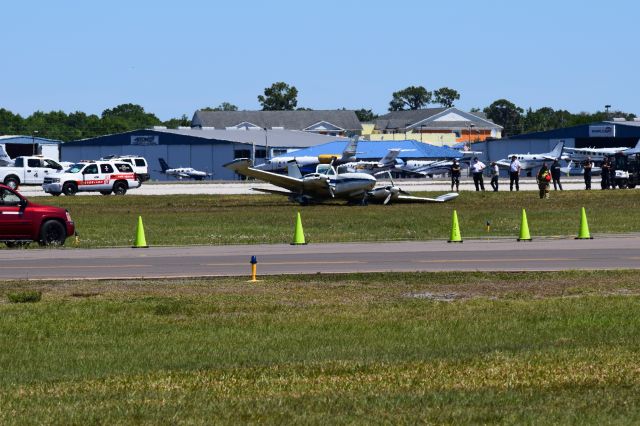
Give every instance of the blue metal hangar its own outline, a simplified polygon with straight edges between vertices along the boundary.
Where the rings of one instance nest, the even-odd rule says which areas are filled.
[[[212,174],[213,180],[229,180],[236,179],[235,173],[221,166],[237,158],[252,158],[256,164],[264,162],[268,150],[269,158],[294,150],[338,140],[348,141],[344,138],[301,131],[265,129],[261,128],[245,130],[241,129],[231,130],[181,128],[177,129],[168,129],[161,127],[138,130],[64,143],[61,147],[61,161],[74,162],[101,158],[110,155],[133,155],[146,157],[149,167],[149,171],[152,180],[170,180],[174,179],[160,172],[159,158],[164,158],[170,167],[190,167]]]
[[[436,146],[412,140],[382,141],[367,141],[359,140],[357,147],[357,152],[356,156],[358,161],[377,161],[384,157],[390,149],[401,149],[401,153],[396,157],[404,161],[411,160],[434,160],[460,158],[461,152],[446,146]],[[301,157],[304,156],[315,156],[326,154],[340,156],[349,142],[347,141],[335,141],[287,153],[282,155],[289,157],[293,155]],[[277,161],[278,156],[271,160]]]
[[[484,153],[478,156],[484,161],[493,161],[503,159],[512,153],[542,153],[551,151],[558,142],[564,142],[564,147],[582,148],[634,147],[640,138],[640,120],[627,121],[623,119],[614,119],[610,121],[606,121],[538,132],[517,135],[495,140],[490,140],[483,142],[473,143],[471,147],[472,151],[480,151]]]

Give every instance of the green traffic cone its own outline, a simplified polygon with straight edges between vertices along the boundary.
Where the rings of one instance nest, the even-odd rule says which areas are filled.
[[[452,216],[452,225],[451,229],[450,238],[447,243],[457,242],[461,243],[463,242],[460,231],[456,210],[454,208]]]
[[[302,224],[300,212],[298,212],[296,221],[294,237],[293,241],[291,245],[306,245]]]
[[[581,217],[579,233],[576,239],[593,239],[590,235],[585,209],[586,208],[582,207],[581,212]]]
[[[149,246],[147,245],[145,235],[144,228],[141,216],[139,216],[138,221],[135,242],[133,248],[148,248]]]
[[[522,209],[522,214],[520,232],[520,237],[516,240],[519,241],[530,241],[532,240],[530,234],[525,208]]]

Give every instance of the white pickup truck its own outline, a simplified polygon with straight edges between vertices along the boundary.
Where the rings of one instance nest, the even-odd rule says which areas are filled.
[[[0,167],[0,181],[12,189],[16,189],[21,185],[40,185],[44,182],[44,178],[49,175],[59,172],[63,170],[63,166],[59,163],[51,159],[40,156],[22,156],[15,158],[14,166]]]

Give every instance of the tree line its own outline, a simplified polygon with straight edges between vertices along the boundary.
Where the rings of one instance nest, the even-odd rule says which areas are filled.
[[[142,106],[129,103],[104,110],[100,116],[81,112],[66,113],[62,111],[43,112],[38,110],[26,118],[0,107],[0,135],[16,134],[31,135],[65,141],[77,140],[162,125],[172,129],[181,126],[190,126],[190,120],[185,113],[181,117],[162,121],[153,113],[146,112]],[[530,107],[526,110],[505,99],[499,99],[483,109],[473,108],[470,112],[483,112],[487,118],[504,128],[503,136],[547,130],[609,120],[615,117],[623,117],[629,120],[635,118],[636,114],[619,111],[589,113],[585,112],[576,113],[545,107],[533,111]],[[460,95],[456,90],[445,87],[431,91],[422,86],[411,86],[392,93],[388,111],[395,111],[424,109],[432,105],[443,107],[452,107],[456,101],[460,99]],[[298,89],[283,82],[277,82],[264,89],[264,94],[257,97],[263,110],[311,110],[308,108],[298,107]],[[362,108],[354,111],[361,122],[372,122],[379,116],[370,109]],[[223,102],[216,107],[205,107],[200,109],[206,111],[237,111],[238,107],[228,102]]]

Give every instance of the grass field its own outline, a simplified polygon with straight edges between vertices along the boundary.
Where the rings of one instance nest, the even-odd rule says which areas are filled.
[[[635,271],[547,273],[387,274],[333,276],[271,277],[257,285],[234,279],[118,282],[17,282],[0,284],[0,423],[45,423],[68,424],[310,423],[412,424],[421,423],[631,424],[640,422],[640,297],[640,285]],[[27,290],[42,291],[41,302],[10,305],[7,294]]]
[[[550,200],[539,200],[535,192],[463,193],[453,202],[442,204],[403,204],[385,206],[351,207],[337,204],[302,207],[288,202],[284,197],[263,195],[213,196],[145,196],[127,195],[123,197],[35,197],[32,201],[63,206],[69,209],[77,225],[80,236],[80,247],[129,246],[134,238],[138,214],[143,217],[148,244],[153,245],[287,243],[292,241],[295,213],[301,211],[307,242],[446,239],[449,235],[452,210],[457,210],[463,237],[518,236],[522,208],[526,209],[532,236],[574,236],[578,233],[581,207],[586,207],[591,233],[624,233],[640,231],[640,192],[632,190],[613,191],[575,191],[553,192]],[[491,232],[486,232],[486,222],[491,222]]]

